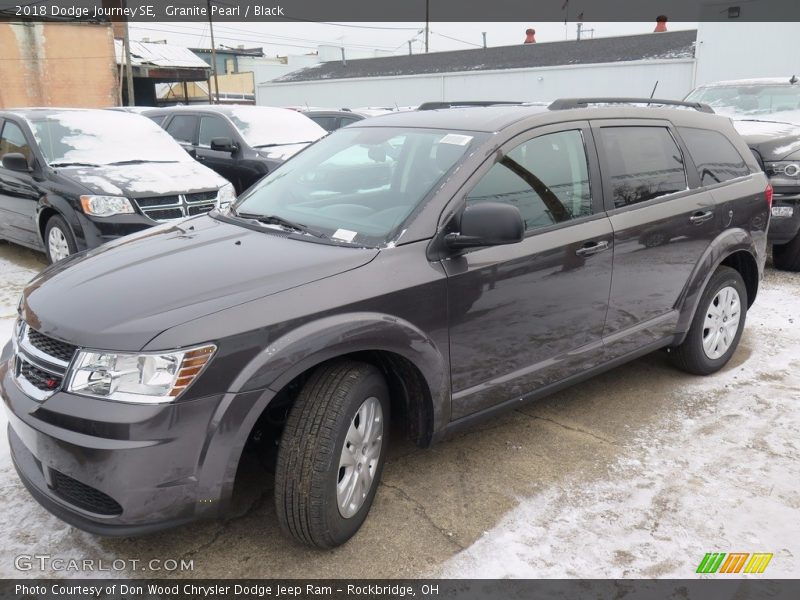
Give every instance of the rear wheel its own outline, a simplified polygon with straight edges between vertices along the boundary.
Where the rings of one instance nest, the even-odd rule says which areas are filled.
[[[323,548],[331,548],[342,544],[355,534],[366,518],[375,495],[385,460],[389,418],[389,393],[384,377],[376,368],[368,364],[346,360],[325,365],[316,370],[303,387],[290,412],[280,443],[275,481],[276,510],[281,528],[301,542]]]
[[[773,245],[773,263],[776,268],[782,270],[795,272],[800,271],[800,232],[791,240],[787,244]]]
[[[77,246],[71,230],[62,217],[53,215],[48,221],[46,225],[44,239],[46,251],[48,258],[51,263],[55,263],[63,259],[77,251]]]
[[[730,267],[721,266],[712,276],[702,296],[690,329],[683,343],[672,349],[671,355],[676,366],[692,374],[705,375],[716,372],[727,363],[737,348],[744,327],[748,302],[745,284],[740,274]]]

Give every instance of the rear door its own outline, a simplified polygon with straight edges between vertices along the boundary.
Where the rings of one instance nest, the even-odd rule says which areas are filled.
[[[658,120],[605,120],[593,122],[604,180],[606,207],[614,232],[614,271],[607,319],[603,335],[610,358],[659,342],[674,332],[678,314],[675,306],[696,264],[713,239],[722,231],[725,218],[711,193],[699,187],[699,178],[691,158],[670,122]]]
[[[3,237],[29,246],[40,247],[36,218],[40,191],[31,173],[8,170],[0,165],[0,231]],[[5,154],[18,153],[26,157],[29,165],[33,166],[34,160],[33,144],[30,137],[19,124],[7,119],[0,126],[0,162]]]
[[[456,419],[528,393],[587,368],[592,361],[602,361],[602,332],[606,315],[612,270],[612,229],[602,205],[602,195],[591,131],[586,121],[538,128],[508,141],[467,183],[461,200],[466,204],[500,202],[517,206],[526,223],[526,237],[521,243],[472,250],[442,261],[448,278],[451,379],[453,392],[452,419]]]

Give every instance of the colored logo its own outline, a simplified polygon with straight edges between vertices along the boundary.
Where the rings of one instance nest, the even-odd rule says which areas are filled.
[[[767,566],[773,557],[773,553],[706,553],[696,570],[697,573],[710,574],[718,573],[721,574],[731,574],[744,573],[759,574],[764,572]]]

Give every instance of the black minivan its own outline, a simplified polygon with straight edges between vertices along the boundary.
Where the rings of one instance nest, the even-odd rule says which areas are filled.
[[[363,119],[320,140],[259,182],[228,208],[162,226],[54,265],[24,289],[13,338],[0,355],[0,394],[8,414],[10,451],[22,481],[40,503],[70,524],[101,535],[134,535],[227,512],[243,452],[276,445],[274,498],[280,527],[303,543],[330,549],[353,536],[367,517],[386,458],[390,431],[401,431],[422,448],[469,425],[656,350],[666,348],[680,369],[703,376],[723,368],[736,350],[764,268],[771,197],[769,182],[729,119],[694,110],[617,106],[583,106],[587,102],[559,101],[549,108],[523,105],[423,110]],[[646,245],[647,231],[663,231],[664,243]]]
[[[130,113],[102,110],[48,108],[0,110],[0,238],[38,250],[44,250],[52,263],[78,252],[167,221],[204,213],[235,200],[234,186],[214,172],[191,160],[178,144],[147,118]]]

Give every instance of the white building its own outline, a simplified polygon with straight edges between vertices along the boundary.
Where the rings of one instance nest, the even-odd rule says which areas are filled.
[[[276,106],[299,105],[338,107],[416,105],[424,101],[445,100],[504,100],[543,101],[565,96],[649,96],[657,85],[656,96],[674,98],[685,96],[693,88],[695,30],[661,33],[485,48],[469,50],[364,59],[333,60],[287,74],[270,81],[257,81],[256,104]]]

